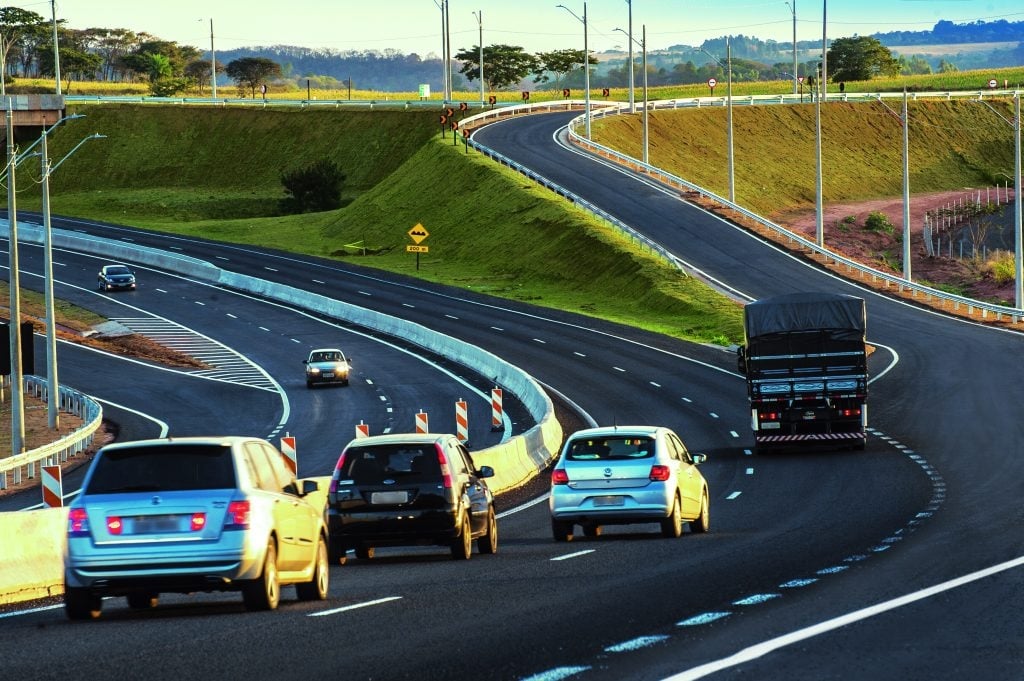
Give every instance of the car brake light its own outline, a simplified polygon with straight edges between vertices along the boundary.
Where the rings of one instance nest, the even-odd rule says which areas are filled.
[[[108,532],[112,535],[120,535],[123,531],[123,522],[119,516],[108,516],[106,522]]]
[[[559,485],[568,484],[569,480],[568,473],[563,469],[557,468],[552,471],[551,477],[551,481],[553,485]]]
[[[73,508],[69,510],[68,519],[69,519],[68,530],[69,534],[88,534],[88,514],[84,508]]]
[[[670,473],[670,467],[663,465],[653,465],[650,472],[649,479],[652,481],[665,481],[669,479]]]
[[[452,479],[447,460],[441,445],[436,445],[438,461],[440,465],[444,489],[452,489]]]
[[[229,503],[225,526],[228,527],[234,527],[247,528],[249,524],[251,506],[249,500],[236,500]]]
[[[206,514],[202,512],[192,513],[190,524],[190,531],[200,531],[206,526]]]

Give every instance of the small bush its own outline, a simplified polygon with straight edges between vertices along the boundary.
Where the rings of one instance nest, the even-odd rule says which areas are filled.
[[[874,211],[869,214],[865,220],[864,227],[867,231],[879,232],[892,235],[895,231],[895,228],[886,215],[878,211]]]
[[[341,207],[341,191],[346,177],[339,166],[330,159],[321,159],[305,167],[282,173],[281,180],[287,196],[279,204],[283,213],[292,214],[333,210]]]
[[[1014,254],[1005,251],[997,250],[992,253],[984,266],[984,271],[990,274],[997,284],[1003,284],[1015,280],[1015,263]]]

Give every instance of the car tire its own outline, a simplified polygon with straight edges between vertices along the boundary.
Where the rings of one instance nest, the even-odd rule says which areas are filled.
[[[325,539],[321,536],[317,545],[314,568],[311,580],[308,582],[296,584],[296,593],[299,600],[307,601],[326,600],[328,595],[329,585],[329,570],[327,545]]]
[[[375,552],[374,547],[370,546],[360,545],[355,548],[355,553],[357,558],[361,560],[369,560],[374,558]]]
[[[68,619],[77,621],[99,619],[102,608],[102,598],[89,592],[88,590],[74,587],[65,587],[64,600],[65,612]]]
[[[551,524],[552,532],[554,540],[558,542],[568,542],[573,540],[573,524],[552,519]]]
[[[457,560],[469,560],[472,554],[472,541],[471,530],[468,517],[463,513],[460,523],[460,530],[458,536],[452,540],[450,547],[452,557]]]
[[[584,525],[583,528],[584,536],[588,538],[596,538],[601,536],[603,528],[599,525]]]
[[[498,552],[498,531],[496,519],[493,507],[489,509],[485,533],[477,540],[478,551],[482,554],[492,555]]]
[[[683,533],[683,522],[678,494],[673,498],[673,505],[670,513],[667,517],[660,521],[662,536],[669,538],[678,538]]]
[[[136,592],[128,595],[126,599],[129,607],[136,610],[146,610],[155,608],[159,602],[158,594],[150,592]]]
[[[697,518],[690,522],[690,528],[693,533],[704,533],[708,531],[710,526],[709,511],[709,501],[707,492],[705,490],[702,494],[700,510]]]
[[[244,584],[242,592],[244,605],[250,611],[274,610],[278,607],[280,596],[280,588],[279,577],[276,562],[276,548],[273,539],[269,539],[261,576]]]

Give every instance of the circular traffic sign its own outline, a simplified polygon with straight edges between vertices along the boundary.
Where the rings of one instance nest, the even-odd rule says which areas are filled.
[[[708,79],[707,83],[709,87],[713,88],[717,85],[717,80],[713,77]]]
[[[994,79],[990,79],[988,82],[988,86],[991,88],[996,88],[997,86],[997,81]]]

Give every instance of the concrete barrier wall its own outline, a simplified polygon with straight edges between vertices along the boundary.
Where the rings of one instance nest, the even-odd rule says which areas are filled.
[[[411,322],[291,287],[223,270],[206,261],[122,242],[98,239],[62,230],[52,230],[52,246],[100,255],[107,259],[150,265],[226,286],[323,314],[406,340],[470,368],[482,375],[494,378],[496,383],[522,401],[538,425],[495,446],[472,452],[477,465],[490,465],[496,472],[489,485],[497,493],[522,485],[544,468],[558,453],[563,434],[549,397],[534,379],[519,368],[480,348]],[[0,513],[0,605],[63,593],[63,556],[66,527],[66,509],[51,509],[30,512]],[[42,227],[19,222],[19,240],[41,243],[43,239]]]

